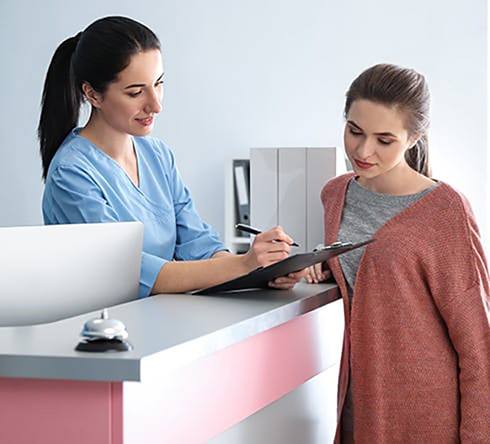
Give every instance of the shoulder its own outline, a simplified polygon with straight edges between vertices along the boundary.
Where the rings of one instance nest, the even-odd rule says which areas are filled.
[[[80,137],[76,137],[72,131],[65,139],[58,149],[51,162],[50,169],[54,169],[62,165],[66,166],[84,164],[89,156],[90,149],[92,149],[88,141]]]
[[[461,192],[448,184],[441,182],[440,186],[438,187],[440,192],[434,195],[437,199],[437,203],[440,204],[443,209],[440,214],[452,222],[451,231],[459,231],[466,239],[469,243],[473,244],[477,238],[479,243],[480,231],[470,203],[466,196]]]
[[[454,253],[443,259],[447,261],[451,257],[460,259],[464,257],[463,263],[472,264],[475,250],[480,250],[480,235],[478,226],[469,201],[464,194],[447,183],[439,181],[439,185],[419,201],[420,205],[415,205],[412,210],[406,213],[408,217],[402,219],[406,228],[410,227],[418,232],[419,239],[425,246],[434,245],[434,255],[438,255],[442,252],[450,251]]]
[[[430,203],[433,208],[444,212],[452,214],[454,218],[459,218],[463,221],[469,218],[474,220],[474,217],[470,202],[464,194],[447,183],[439,181],[439,184],[437,188],[427,196]]]
[[[393,232],[396,236],[405,231],[412,234],[417,233],[415,241],[420,241],[422,245],[428,244],[435,244],[435,239],[441,244],[448,245],[454,242],[460,243],[469,241],[472,231],[479,232],[469,201],[461,192],[444,182],[438,181],[438,185],[397,215],[393,223],[388,224],[390,229],[382,231],[386,234]]]
[[[46,182],[47,187],[54,181],[66,180],[67,181],[71,178],[84,176],[88,178],[93,176],[96,169],[93,153],[89,152],[93,149],[88,142],[80,138],[71,138],[67,137],[54,156],[49,167]]]
[[[56,153],[49,167],[46,182],[46,188],[48,189],[52,186],[63,187],[67,187],[75,185],[80,186],[85,182],[94,184],[100,182],[101,172],[103,169],[104,162],[107,163],[108,157],[102,154],[85,138],[76,136],[75,131],[72,131],[65,139]]]
[[[443,182],[441,182],[441,188],[442,194],[446,200],[447,199],[448,203],[459,208],[464,214],[472,213],[471,206],[469,201],[465,195],[460,191],[454,188],[450,185]]]
[[[355,175],[354,173],[346,173],[331,179],[324,186],[321,192],[321,199],[324,204],[328,199],[334,199],[344,195],[348,184]]]
[[[95,174],[89,169],[81,165],[59,163],[55,166],[50,166],[49,173],[46,179],[44,190],[44,195],[77,192],[84,193],[88,193],[94,190],[101,190],[103,187]]]
[[[479,229],[469,201],[462,192],[443,182],[439,182],[439,186],[425,197],[425,204],[420,206],[425,212],[414,212],[412,216],[412,226],[418,228],[419,239],[411,239],[418,244],[424,256],[426,266],[432,265],[433,276],[442,271],[447,275],[455,275],[455,286],[463,290],[469,288],[478,283],[480,277],[485,275],[488,280],[488,271],[485,254],[480,237]]]

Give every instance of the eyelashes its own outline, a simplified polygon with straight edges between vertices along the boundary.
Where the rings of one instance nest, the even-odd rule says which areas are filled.
[[[349,130],[350,134],[355,135],[362,135],[362,132],[352,129],[354,128],[349,127]]]
[[[128,96],[135,98],[139,96],[144,91],[140,90],[135,92],[129,93],[128,92]],[[155,83],[155,87],[159,87],[164,84],[163,80],[160,80]]]
[[[362,136],[363,134],[362,132],[355,129],[351,127],[349,127],[349,133],[354,136]],[[377,138],[378,142],[383,145],[389,145],[393,143],[393,141],[388,141],[383,139]]]

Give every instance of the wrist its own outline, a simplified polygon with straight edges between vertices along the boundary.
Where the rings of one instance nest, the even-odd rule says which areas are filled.
[[[250,249],[247,253],[241,255],[237,255],[237,258],[241,259],[240,260],[240,264],[244,273],[247,273],[253,270],[258,266],[255,261],[253,255],[252,256],[251,251]]]
[[[232,255],[232,253],[228,250],[220,250],[215,253],[210,257],[213,258],[224,257]]]

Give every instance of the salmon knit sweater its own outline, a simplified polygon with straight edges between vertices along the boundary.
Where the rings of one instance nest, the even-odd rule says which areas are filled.
[[[329,261],[329,266],[343,296],[346,325],[339,381],[338,404],[339,421],[345,399],[349,375],[349,354],[352,367],[354,416],[354,438],[356,443],[490,443],[490,339],[489,312],[490,296],[488,270],[474,217],[466,199],[444,182],[437,188],[387,222],[375,233],[376,242],[368,245],[359,266],[351,310],[345,280],[337,257]],[[325,244],[335,243],[338,234],[347,184],[354,174],[346,174],[329,181],[320,194],[324,206]],[[337,427],[336,442],[340,442],[340,431]]]

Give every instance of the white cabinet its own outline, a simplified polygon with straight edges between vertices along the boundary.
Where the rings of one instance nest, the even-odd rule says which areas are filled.
[[[250,153],[250,225],[264,231],[279,224],[301,246],[294,249],[294,253],[310,251],[318,244],[323,242],[323,209],[320,197],[321,190],[327,181],[337,175],[336,147],[327,148],[251,148]],[[250,237],[242,236],[235,231],[236,217],[236,205],[233,169],[233,161],[228,161],[225,167],[225,228],[224,237],[226,246],[233,252],[246,252],[250,244]]]
[[[251,197],[251,224],[262,230],[280,224],[284,229],[300,246],[293,252],[303,252],[310,251],[318,244],[323,242],[323,210],[320,198],[320,194],[323,187],[328,180],[336,176],[337,169],[336,148],[251,148],[250,175]]]

